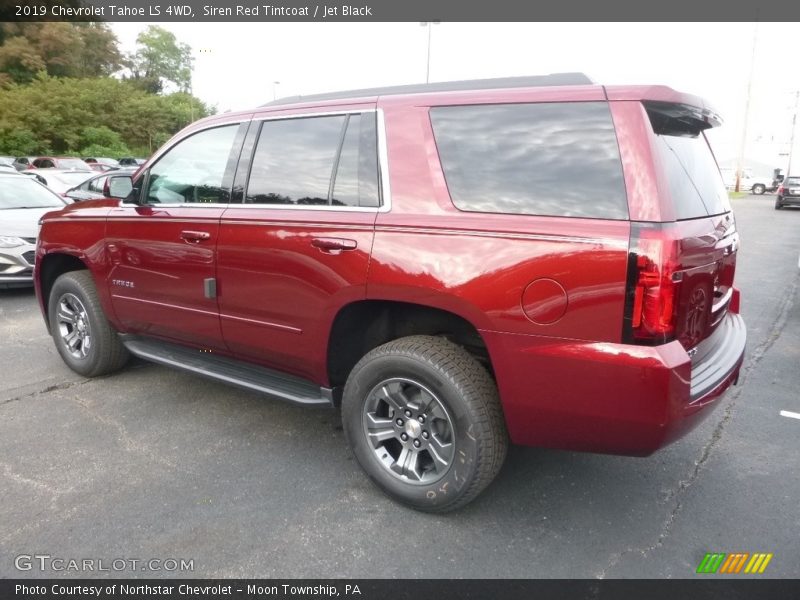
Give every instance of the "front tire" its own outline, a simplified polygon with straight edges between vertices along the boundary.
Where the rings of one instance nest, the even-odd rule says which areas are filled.
[[[765,193],[766,189],[765,185],[761,184],[755,184],[752,188],[753,195],[754,194],[758,195],[762,195]]]
[[[366,354],[353,369],[346,383],[342,403],[342,416],[345,435],[359,464],[373,482],[391,497],[416,509],[431,512],[443,512],[459,508],[474,499],[497,475],[506,456],[508,440],[496,386],[485,367],[462,348],[442,338],[427,336],[411,336],[387,343]]]
[[[88,271],[73,271],[60,275],[54,283],[50,293],[48,305],[48,315],[51,333],[58,351],[65,363],[74,371],[86,377],[95,377],[113,372],[121,368],[128,360],[129,354],[103,313],[91,275]]]

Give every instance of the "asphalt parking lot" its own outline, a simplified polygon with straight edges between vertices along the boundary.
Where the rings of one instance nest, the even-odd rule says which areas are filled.
[[[648,458],[625,458],[515,447],[496,482],[466,509],[445,516],[421,514],[393,503],[368,482],[346,449],[337,411],[304,409],[158,366],[136,361],[117,375],[88,381],[66,369],[48,337],[32,291],[0,291],[0,366],[0,577],[116,576],[380,578],[387,577],[561,577],[691,577],[706,552],[767,552],[775,554],[763,577],[800,577],[800,420],[780,416],[780,411],[800,412],[800,311],[798,259],[800,252],[800,209],[773,210],[773,196],[747,196],[733,201],[742,242],[736,275],[749,332],[747,356],[740,383],[701,426],[684,439]],[[15,556],[37,554],[68,559],[192,559],[193,571],[59,571],[15,568]]]

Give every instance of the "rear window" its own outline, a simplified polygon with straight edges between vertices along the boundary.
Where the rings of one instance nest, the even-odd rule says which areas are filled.
[[[731,210],[727,192],[718,168],[704,135],[700,134],[694,137],[689,137],[666,135],[657,135],[657,144],[666,172],[668,183],[678,220],[697,218],[724,213]]]
[[[786,178],[784,182],[783,181],[784,186],[796,186],[800,187],[800,177],[790,177]]]
[[[606,102],[513,104],[434,107],[430,112],[437,147],[452,201],[461,210],[478,212],[613,219],[628,219],[628,210],[619,151],[609,108]]]

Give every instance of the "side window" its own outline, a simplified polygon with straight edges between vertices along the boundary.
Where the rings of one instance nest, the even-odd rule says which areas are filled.
[[[620,219],[628,218],[627,200],[617,142],[609,107],[605,102],[573,102],[565,103],[507,104],[434,107],[430,112],[437,147],[451,198],[457,209],[477,212]]]
[[[94,192],[103,193],[103,187],[108,177],[99,177],[81,185],[81,189],[86,190],[90,191]]]
[[[202,131],[183,140],[173,147],[150,168],[148,187],[145,197],[147,203],[165,204],[186,203],[227,203],[230,190],[222,183],[229,160],[234,150],[234,143],[239,125],[233,124]]]
[[[335,175],[331,203],[333,205],[378,207],[377,147],[377,134],[375,122],[375,113],[349,115],[349,116]]]
[[[377,136],[374,113],[272,120],[263,122],[255,149],[244,203],[333,206],[378,206]]]

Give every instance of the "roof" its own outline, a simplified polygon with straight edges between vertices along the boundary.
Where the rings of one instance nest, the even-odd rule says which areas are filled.
[[[270,107],[300,103],[364,97],[373,97],[391,95],[417,94],[441,92],[533,87],[591,85],[595,83],[585,73],[559,73],[546,75],[467,80],[370,88],[311,95],[286,97],[267,103],[261,106]]]

